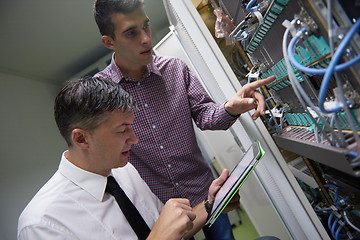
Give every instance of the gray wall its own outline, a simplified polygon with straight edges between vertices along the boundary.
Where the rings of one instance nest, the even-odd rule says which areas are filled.
[[[7,75],[0,73],[0,137],[1,141],[0,150],[0,187],[1,191],[0,198],[0,240],[11,240],[16,239],[17,220],[22,210],[39,189],[56,170],[59,162],[62,151],[66,149],[66,145],[58,131],[53,116],[53,105],[55,96],[60,86],[49,84],[11,75]]]

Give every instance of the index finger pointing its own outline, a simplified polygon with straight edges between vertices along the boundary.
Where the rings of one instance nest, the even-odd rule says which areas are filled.
[[[277,78],[274,75],[267,78],[258,80],[253,82],[249,84],[248,84],[250,88],[256,89],[260,87],[269,83],[270,83],[276,79]]]

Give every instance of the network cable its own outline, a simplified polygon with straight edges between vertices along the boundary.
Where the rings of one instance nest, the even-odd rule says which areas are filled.
[[[316,75],[321,74],[325,74],[324,79],[321,86],[319,98],[319,107],[322,112],[326,113],[337,112],[343,109],[346,113],[346,117],[349,124],[353,132],[354,137],[357,143],[359,139],[357,133],[355,121],[352,118],[349,110],[347,101],[344,97],[343,91],[342,84],[337,75],[336,71],[341,71],[347,68],[360,61],[360,55],[352,59],[345,63],[337,65],[335,64],[338,62],[341,55],[345,48],[349,43],[353,35],[355,34],[359,27],[359,20],[357,23],[352,27],[350,32],[347,34],[345,38],[339,46],[336,52],[336,57],[329,63],[335,66],[333,71],[329,67],[325,69],[319,69],[309,68],[304,66],[297,62],[295,58],[293,49],[295,48],[296,43],[302,34],[306,32],[306,28],[302,28],[294,37],[290,42],[288,49],[288,54],[291,64],[300,70],[304,72]],[[337,95],[343,105],[332,109],[333,110],[325,110],[324,105],[326,93],[331,77],[334,72],[336,79],[340,94]],[[337,61],[336,63],[332,61]]]
[[[307,73],[315,75],[320,75],[325,74],[321,85],[319,96],[319,107],[322,112],[327,113],[338,112],[343,108],[339,106],[334,108],[330,110],[326,110],[323,105],[326,95],[326,91],[328,87],[329,83],[334,72],[342,71],[350,67],[356,63],[360,61],[360,55],[346,62],[341,64],[337,64],[341,57],[343,52],[360,26],[360,21],[357,21],[351,28],[348,33],[340,44],[337,50],[334,54],[330,63],[328,67],[322,69],[310,68],[302,65],[295,59],[295,55],[294,50],[297,42],[302,34],[303,34],[307,31],[305,27],[301,28],[295,35],[291,40],[287,49],[287,53],[290,61],[292,65],[301,71]]]
[[[328,226],[329,230],[331,230],[332,224],[332,220],[335,214],[334,210],[332,213],[331,212],[328,218]]]
[[[353,132],[353,135],[356,141],[357,143],[360,137],[357,135],[357,131],[355,122],[350,112],[350,109],[348,108],[346,100],[344,96],[345,94],[341,93],[339,98],[340,98],[341,102],[343,102],[343,107],[342,107],[346,114],[345,116]],[[312,107],[313,105],[311,101],[301,87],[294,78],[294,74],[289,73],[289,78],[292,83],[295,93],[300,93],[296,95],[301,95],[309,106],[314,109],[319,117],[323,115],[317,111],[316,107]],[[347,35],[350,40],[351,36],[355,33],[351,33],[354,32],[358,27],[359,22],[358,20],[357,25],[353,26],[353,31],[349,34]],[[338,141],[340,146],[344,146],[345,144],[344,140],[340,135],[340,141]],[[302,32],[297,32],[296,34],[294,33],[295,38],[300,36]],[[351,65],[351,64],[356,61],[354,59],[350,61],[345,64]],[[285,51],[284,49],[287,46],[283,46],[283,47],[284,57],[286,56],[286,52],[291,52],[289,51]],[[340,69],[348,67],[349,66],[344,65],[340,65]],[[329,127],[330,127],[327,122],[322,119],[322,120],[328,128]],[[293,69],[287,66],[288,72],[293,71]],[[343,92],[342,86],[340,85],[339,90],[339,92]],[[335,136],[334,132],[332,130],[331,136]],[[352,155],[358,156],[356,155],[354,151]],[[291,31],[295,32],[295,28]],[[294,22],[291,24],[293,25],[296,23]],[[344,40],[342,43],[345,44]],[[290,49],[289,47],[286,49]],[[310,69],[312,68],[308,68],[306,69]],[[320,129],[319,127],[316,128]],[[341,133],[338,134],[342,134],[342,131]]]
[[[249,12],[253,12],[259,10],[260,6],[261,5],[254,6],[253,8],[253,6],[256,1],[257,0],[251,0],[246,6],[246,10]]]
[[[340,234],[341,231],[346,224],[351,225],[349,226],[353,227],[353,225],[349,220],[347,216],[346,209],[350,208],[349,207],[346,203],[349,201],[349,197],[341,198],[340,200],[339,188],[336,186],[331,184],[327,184],[323,186],[329,188],[330,188],[335,191],[332,197],[333,203],[331,207],[318,210],[317,212],[321,211],[321,210],[325,212],[328,211],[333,211],[329,214],[328,219],[328,227],[330,231],[332,236],[337,240],[348,239],[353,239],[353,234],[348,231],[347,234]],[[354,230],[360,230],[355,227]],[[334,217],[336,217],[334,221],[333,220]]]
[[[326,109],[324,108],[324,104],[326,96],[326,92],[331,79],[331,77],[336,70],[337,63],[339,62],[343,52],[344,52],[347,46],[350,42],[353,36],[359,30],[360,26],[360,19],[358,19],[358,20],[350,29],[343,40],[342,40],[333,56],[331,61],[326,71],[320,88],[319,97],[318,104],[319,102],[319,108],[320,108],[322,112],[329,113],[336,112],[340,111],[342,107],[336,107],[332,109]],[[353,59],[359,59],[360,61],[360,55]],[[347,64],[351,61],[344,63]]]
[[[341,219],[341,215],[338,215],[337,217],[332,224],[331,229],[330,228],[332,236],[335,238],[335,234],[336,232],[335,227],[336,229],[337,224],[340,220]]]
[[[308,30],[304,27],[299,30],[299,31],[291,40],[287,49],[289,57],[291,64],[299,70],[306,73],[314,75],[324,75],[328,69],[329,68],[313,68],[307,67],[301,64],[295,59],[295,55],[294,51],[296,44],[300,38],[306,31]],[[339,64],[335,66],[335,71],[337,72],[342,71],[352,66],[360,61],[360,55],[344,63]],[[340,49],[341,51],[340,55],[341,54],[349,42],[344,42],[345,38],[342,42],[342,43],[346,44],[343,50]],[[346,41],[350,41],[354,33],[352,33],[349,40]],[[338,52],[340,47],[340,43],[338,50],[335,52]],[[347,37],[349,34],[348,32]]]
[[[309,97],[304,90],[300,85],[294,74],[293,69],[290,63],[289,57],[287,52],[287,48],[288,36],[291,30],[295,30],[294,25],[296,21],[296,19],[295,19],[290,22],[287,20],[283,22],[283,24],[286,28],[285,32],[283,36],[282,46],[283,56],[284,54],[285,65],[287,69],[289,78],[291,82],[291,85],[296,95],[304,109],[304,110],[312,120],[314,123],[316,128],[322,131],[321,132],[323,136],[331,145],[335,145],[329,138],[324,130],[323,131],[316,120],[309,111],[306,104],[308,104],[310,108],[314,111],[315,111],[318,116],[323,122],[325,124],[329,127],[329,125],[315,105],[314,105]],[[335,136],[335,141],[339,142],[339,138],[338,140]]]
[[[346,104],[345,94],[343,88],[342,83],[339,76],[337,72],[335,72],[334,75],[338,88],[339,94],[337,94],[337,95],[340,100],[341,103],[342,101],[344,111],[346,114],[345,116],[350,127],[353,133],[354,139],[355,137],[355,142],[359,143],[359,138],[357,133],[357,129],[355,121],[350,112],[350,110],[347,103]],[[327,0],[327,6],[328,10],[327,15],[328,37],[328,38],[330,49],[331,56],[333,56],[334,52],[333,29],[332,12],[333,4],[333,0]],[[343,135],[339,118],[337,114],[334,114],[335,118],[335,121],[341,137],[343,142]],[[353,152],[351,152],[351,157],[356,158],[358,154],[353,154]]]
[[[346,223],[346,221],[342,222],[341,220],[339,223],[339,226],[334,233],[334,236],[336,240],[349,239],[354,239],[352,238],[347,238],[350,237],[346,234],[340,234],[340,232]],[[345,239],[342,237],[346,237]],[[340,238],[341,237],[343,238]]]
[[[335,128],[335,124],[338,130],[339,136],[341,140],[342,145],[341,146],[341,147],[345,147],[345,139],[340,122],[338,115],[335,113],[333,113],[331,117],[330,124],[331,127],[334,128]]]
[[[344,211],[344,217],[348,224],[349,225],[355,230],[355,231],[360,232],[360,228],[356,227],[349,219],[347,215],[347,213],[348,212]]]

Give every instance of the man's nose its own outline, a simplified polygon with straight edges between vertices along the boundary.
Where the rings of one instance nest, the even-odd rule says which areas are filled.
[[[147,44],[151,42],[151,35],[149,31],[144,30],[140,31],[142,32],[141,39],[141,43],[143,44]]]

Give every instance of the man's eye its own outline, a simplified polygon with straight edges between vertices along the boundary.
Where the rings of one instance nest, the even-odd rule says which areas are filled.
[[[136,36],[137,32],[135,31],[130,31],[125,34],[129,37],[133,37]]]

